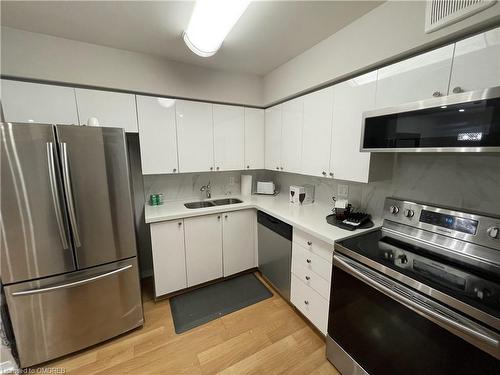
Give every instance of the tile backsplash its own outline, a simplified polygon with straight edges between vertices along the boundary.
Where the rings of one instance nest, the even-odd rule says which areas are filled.
[[[331,196],[336,196],[339,183],[349,186],[349,199],[353,206],[367,211],[375,217],[381,217],[385,197],[391,196],[500,215],[500,154],[419,154],[401,153],[394,155],[392,179],[367,183],[355,183],[294,174],[261,170],[248,172],[240,171],[209,173],[194,173],[171,175],[156,175],[144,176],[144,188],[146,201],[151,193],[163,193],[165,200],[198,199],[203,196],[199,188],[210,180],[212,188],[212,195],[235,195],[240,193],[240,174],[252,174],[254,179],[273,180],[281,187],[282,194],[287,194],[290,185],[315,184],[316,201],[332,204]]]

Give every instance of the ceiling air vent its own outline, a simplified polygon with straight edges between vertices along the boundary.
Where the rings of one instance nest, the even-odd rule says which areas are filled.
[[[464,19],[493,5],[497,0],[428,0],[426,8],[426,17],[425,32],[429,33]]]

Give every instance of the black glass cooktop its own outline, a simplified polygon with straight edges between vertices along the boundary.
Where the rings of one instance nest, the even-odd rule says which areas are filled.
[[[341,241],[340,245],[363,256],[453,297],[500,319],[500,274],[463,264],[457,260],[445,258],[418,247],[384,236],[381,230],[370,232]]]

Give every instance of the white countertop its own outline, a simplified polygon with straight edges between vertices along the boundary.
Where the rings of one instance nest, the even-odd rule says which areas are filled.
[[[249,197],[233,196],[229,198],[239,198],[243,203],[203,208],[195,209],[189,209],[184,206],[184,203],[195,201],[197,199],[177,201],[168,201],[159,206],[154,206],[146,205],[145,210],[145,219],[146,223],[150,223],[211,214],[254,208],[267,213],[275,217],[328,243],[332,244],[336,241],[350,237],[383,225],[381,220],[374,220],[375,227],[368,229],[359,229],[354,231],[350,231],[342,229],[327,223],[325,217],[331,213],[332,205],[316,202],[310,205],[299,206],[289,203],[287,195],[269,196],[253,195]],[[211,200],[221,198],[228,198],[226,195],[222,197],[212,197]]]

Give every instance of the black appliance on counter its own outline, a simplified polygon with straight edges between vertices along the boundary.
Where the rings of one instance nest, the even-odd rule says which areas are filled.
[[[352,237],[335,244],[327,342],[327,357],[343,375],[358,374],[384,375],[401,374],[455,374],[500,374],[500,217],[467,212],[387,197],[385,204],[384,224],[381,228]]]

